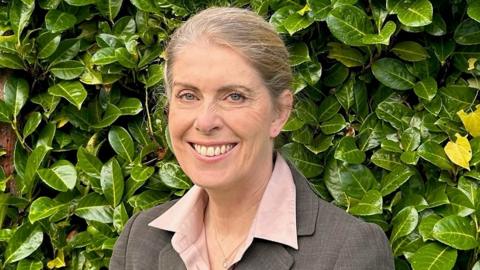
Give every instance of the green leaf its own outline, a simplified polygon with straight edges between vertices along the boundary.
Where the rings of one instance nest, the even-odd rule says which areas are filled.
[[[323,170],[323,166],[320,163],[320,159],[305,148],[302,144],[296,143],[290,143],[283,145],[280,151],[284,156],[286,158],[292,162],[300,171],[304,176],[309,178],[317,176],[321,174]]]
[[[429,0],[418,0],[414,1],[406,0],[387,0],[387,8],[394,13],[396,13],[398,18],[401,23],[407,26],[414,27],[424,26],[429,24],[432,22],[433,12],[433,7]]]
[[[163,74],[164,76],[163,69],[164,69],[163,65],[155,64],[148,66],[148,75],[146,83],[146,87],[151,87],[159,83],[163,80]]]
[[[332,8],[330,0],[307,0],[307,3],[312,11],[313,15],[313,18],[317,21],[325,21],[329,13]]]
[[[59,33],[71,28],[75,25],[77,21],[75,16],[69,13],[53,9],[48,11],[45,17],[45,21],[46,29],[53,33]]]
[[[124,227],[128,220],[129,219],[128,214],[125,207],[123,203],[121,203],[114,209],[113,220],[113,225],[117,232],[120,233],[122,232]]]
[[[48,32],[42,32],[37,39],[39,52],[38,50],[38,56],[40,59],[44,59],[52,55],[58,47],[60,43],[61,39],[61,35]]]
[[[419,156],[438,167],[444,170],[451,170],[454,168],[453,167],[441,146],[431,141],[428,141],[424,143],[418,148],[417,152]]]
[[[4,256],[6,264],[13,263],[21,260],[27,257],[40,247],[43,241],[43,233],[40,226],[27,223],[25,223],[17,229],[9,241]]]
[[[95,128],[104,128],[109,126],[115,122],[121,115],[122,113],[120,109],[114,105],[112,104],[108,104],[107,108],[104,114],[102,119],[98,122],[91,127]]]
[[[75,167],[67,160],[59,160],[53,165],[48,169],[42,169],[38,170],[38,173],[43,182],[52,188],[59,191],[64,192],[71,190],[75,187],[77,180],[77,173]]]
[[[435,79],[431,77],[428,77],[424,79],[415,84],[414,89],[415,94],[419,97],[428,101],[430,101],[436,96],[437,90],[437,83]]]
[[[297,12],[291,14],[283,21],[283,25],[290,35],[292,35],[295,33],[308,27],[314,22],[314,18],[308,13],[303,14],[303,16]]]
[[[390,194],[399,188],[413,176],[416,172],[416,170],[408,166],[402,165],[394,167],[394,169],[383,177],[381,183],[381,192],[382,196],[386,196],[386,195]]]
[[[345,120],[341,114],[337,114],[330,119],[320,124],[320,128],[323,133],[329,135],[329,134],[333,134],[338,132],[345,128],[347,124]]]
[[[156,7],[155,2],[152,0],[131,0],[131,3],[140,10],[147,12],[152,12],[154,13],[158,11]]]
[[[27,121],[23,129],[23,138],[25,138],[27,137],[35,131],[41,122],[42,118],[40,113],[38,112],[34,112],[28,116]]]
[[[41,106],[43,108],[45,117],[48,117],[53,113],[61,99],[60,97],[55,96],[51,95],[47,92],[44,92],[33,97],[30,101]]]
[[[50,68],[50,70],[55,77],[60,78],[58,79],[69,80],[74,79],[78,77],[83,73],[85,69],[83,64],[79,61],[69,60],[66,61],[57,63]]]
[[[431,240],[435,240],[433,237],[432,232],[435,225],[441,218],[439,215],[435,214],[429,214],[429,215],[422,217],[419,227],[419,232],[421,235],[424,241]]]
[[[192,184],[188,178],[181,169],[179,165],[175,163],[171,162],[162,162],[159,166],[159,175],[163,183],[169,187],[175,189],[189,189]]]
[[[413,41],[403,41],[398,43],[390,50],[395,54],[401,59],[406,61],[415,62],[422,61],[430,57],[428,53],[424,47],[418,43]]]
[[[84,6],[92,4],[93,4],[98,0],[65,0],[65,3],[66,1],[69,5],[76,6]]]
[[[10,107],[2,100],[0,100],[0,122],[9,123],[12,121],[12,115]]]
[[[339,40],[347,45],[356,46],[363,46],[362,38],[369,34],[373,34],[373,28],[369,19],[363,10],[351,5],[341,5],[332,9],[327,17],[327,25],[332,34]]]
[[[371,190],[366,193],[365,194],[361,200],[348,209],[348,212],[354,215],[361,216],[369,216],[382,213],[382,196],[380,192],[376,190]]]
[[[137,62],[135,58],[132,54],[130,54],[126,48],[116,48],[115,51],[115,57],[121,65],[127,68],[135,68],[136,66],[136,62]]]
[[[59,62],[70,60],[75,57],[78,53],[80,49],[80,40],[78,39],[66,39],[61,41],[54,53],[47,58],[47,59],[50,63],[50,65],[53,65]]]
[[[381,119],[387,122],[392,125],[395,129],[399,130],[403,129],[407,127],[413,114],[412,110],[404,105],[398,102],[386,100],[379,104],[375,110],[375,113],[379,119]]]
[[[290,65],[292,66],[296,66],[309,61],[311,60],[310,57],[308,48],[306,44],[302,42],[303,43],[296,43],[291,46],[289,50],[290,54]]]
[[[426,199],[429,204],[429,208],[437,207],[437,206],[449,204],[450,202],[446,194],[446,184],[444,183],[429,181],[427,184],[426,195]]]
[[[106,47],[108,48],[103,48],[96,51],[91,60],[93,64],[98,65],[105,65],[113,63],[117,61],[114,48]]]
[[[364,161],[366,156],[364,152],[360,151],[357,146],[353,137],[346,136],[341,139],[335,151],[334,157],[339,160],[341,160],[351,164],[360,164]]]
[[[413,88],[415,84],[416,79],[407,69],[404,63],[396,59],[390,58],[381,58],[375,62],[372,66],[372,71],[376,79],[380,81],[383,84],[391,88],[398,90],[407,90]]]
[[[16,270],[42,270],[43,268],[43,263],[40,261],[22,260],[17,265],[17,266]]]
[[[140,100],[136,98],[122,98],[118,104],[117,103],[117,107],[121,110],[122,115],[135,115],[139,113],[144,109]]]
[[[317,154],[323,152],[327,150],[334,144],[332,143],[334,136],[335,135],[325,136],[322,134],[318,134],[320,135],[315,136],[310,144],[304,146],[306,147],[306,148],[316,155]]]
[[[446,40],[446,41],[442,39],[438,42],[434,42],[431,44],[434,52],[437,58],[441,63],[443,66],[446,62],[447,58],[451,56],[455,49],[455,42],[452,40]]]
[[[155,170],[153,167],[146,166],[142,165],[137,165],[132,168],[131,175],[132,179],[138,182],[141,182],[146,180],[152,176]]]
[[[134,151],[134,146],[133,141],[130,135],[126,129],[122,127],[118,126],[113,126],[110,130],[108,134],[108,139],[110,144],[116,153],[122,158],[131,162],[133,161]]]
[[[137,195],[133,196],[128,199],[128,203],[133,207],[136,209],[141,210],[147,209],[168,201],[170,199],[169,195],[164,193],[152,190],[147,190]]]
[[[392,232],[390,238],[392,242],[393,242],[401,237],[405,236],[409,234],[417,227],[418,221],[418,212],[414,207],[410,206],[403,209],[395,215],[391,222],[393,227]]]
[[[85,148],[81,147],[78,150],[77,155],[77,159],[78,161],[77,166],[84,172],[88,175],[95,178],[100,179],[101,171],[103,165],[101,161],[94,155],[89,152],[85,149]]]
[[[393,170],[397,165],[401,165],[401,163],[399,159],[398,154],[386,151],[387,150],[380,149],[372,154],[371,159],[372,163],[373,163],[377,166],[383,168],[387,170]]]
[[[79,109],[81,108],[83,102],[87,96],[87,92],[84,87],[83,84],[78,81],[63,81],[48,88],[48,93],[54,96],[62,97],[64,98]]]
[[[467,13],[469,17],[475,20],[480,23],[480,2],[476,1],[470,1],[468,4]]]
[[[471,19],[466,19],[461,23],[459,24],[454,33],[454,38],[457,43],[463,45],[473,45],[480,44],[480,35],[477,34],[480,32],[480,23]]]
[[[330,95],[325,98],[320,104],[318,108],[319,115],[318,113],[316,117],[320,122],[322,122],[328,120],[335,116],[338,112],[340,110],[341,106],[337,99],[332,95]]]
[[[5,82],[4,89],[4,99],[6,104],[10,107],[14,117],[18,116],[22,108],[25,104],[27,100],[29,95],[29,91],[30,87],[28,83],[25,79],[12,76],[8,78]]]
[[[366,192],[376,186],[377,182],[371,171],[366,167],[362,165],[351,165],[343,164],[335,159],[331,158],[327,164],[323,177],[326,185],[330,193],[337,203],[344,206],[348,206],[346,195],[358,199],[364,198]]]
[[[421,134],[419,130],[415,128],[411,127],[402,132],[401,137],[401,141],[402,149],[405,151],[414,151],[420,145],[421,139]]]
[[[339,102],[345,110],[346,111],[347,111],[353,106],[354,102],[354,94],[355,90],[356,82],[355,78],[351,77],[348,81],[343,84],[335,94],[336,97]]]
[[[46,145],[39,145],[34,149],[28,157],[26,164],[24,176],[22,182],[21,180],[22,185],[22,189],[25,193],[29,193],[33,187],[34,182],[37,171],[44,159],[49,149]]]
[[[478,246],[478,242],[476,238],[476,227],[472,220],[467,217],[463,217],[452,215],[443,218],[434,225],[433,232],[433,237],[437,240],[456,249],[463,250],[467,250],[475,248]]]
[[[40,197],[33,201],[29,209],[29,213],[28,218],[31,224],[32,223],[47,218],[57,213],[61,208],[65,206],[65,204],[63,204],[48,197]]]
[[[115,207],[121,202],[123,194],[124,188],[124,180],[122,170],[118,162],[115,158],[111,158],[108,162],[104,164],[101,170],[100,179],[102,190],[105,196],[110,203]]]
[[[365,64],[366,60],[364,56],[356,49],[341,43],[333,42],[328,42],[329,51],[328,58],[337,60],[346,66],[349,67],[361,66]]]
[[[118,14],[120,12],[123,0],[97,0],[96,3],[98,9],[102,15],[106,17],[107,17],[112,23],[114,19]]]
[[[365,35],[362,39],[363,44],[380,44],[389,45],[391,36],[395,33],[396,28],[396,24],[392,21],[388,21],[381,30],[379,34],[369,34]]]
[[[446,34],[447,32],[447,27],[446,23],[442,17],[442,16],[437,13],[434,13],[433,16],[432,23],[428,25],[425,27],[425,31],[431,35],[436,36],[442,36]]]
[[[0,67],[2,68],[6,68],[20,70],[26,69],[25,68],[24,64],[21,58],[16,54],[7,53],[0,51]]]
[[[435,242],[423,246],[409,258],[409,260],[414,270],[430,269],[433,270],[449,270],[453,268],[457,259],[457,250],[451,248]]]
[[[75,210],[75,214],[83,219],[97,221],[103,223],[109,223],[113,222],[113,209],[104,198],[96,193],[89,193],[80,200]]]
[[[20,0],[12,0],[10,4],[9,15],[9,20],[14,32],[17,37],[17,40],[20,41],[21,35],[23,31],[28,24],[34,9],[35,5],[28,5],[24,3]]]
[[[332,87],[336,87],[343,83],[348,77],[349,73],[349,69],[347,67],[340,63],[336,63],[327,70],[325,76],[324,76],[322,81],[325,86]]]

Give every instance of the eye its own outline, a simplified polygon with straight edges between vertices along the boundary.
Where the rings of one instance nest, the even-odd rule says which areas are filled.
[[[241,102],[245,100],[246,98],[243,94],[236,92],[230,94],[226,97],[230,100],[234,102]]]
[[[183,92],[178,93],[176,97],[181,100],[186,101],[193,101],[199,99],[191,92],[187,92],[183,91]]]

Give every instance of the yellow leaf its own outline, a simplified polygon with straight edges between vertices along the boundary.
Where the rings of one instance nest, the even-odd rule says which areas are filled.
[[[445,152],[450,160],[454,163],[468,170],[469,170],[469,162],[472,157],[472,152],[470,144],[466,136],[464,137],[457,133],[455,136],[457,137],[456,142],[449,141],[444,148]]]
[[[473,70],[475,69],[475,65],[478,59],[474,58],[469,58],[468,61],[468,66],[469,64],[468,70],[471,71],[469,70]]]
[[[467,131],[474,137],[479,137],[480,135],[480,104],[476,106],[476,110],[473,112],[467,114],[462,110],[458,112],[457,113]]]
[[[66,266],[64,259],[64,254],[63,250],[59,250],[56,258],[52,260],[51,260],[47,263],[47,267],[50,269],[57,268],[61,268]]]

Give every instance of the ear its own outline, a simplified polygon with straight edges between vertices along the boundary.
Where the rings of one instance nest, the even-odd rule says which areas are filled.
[[[289,117],[293,104],[293,95],[290,90],[286,89],[277,97],[276,104],[275,112],[275,117],[272,122],[270,132],[270,138],[274,138],[278,136]]]

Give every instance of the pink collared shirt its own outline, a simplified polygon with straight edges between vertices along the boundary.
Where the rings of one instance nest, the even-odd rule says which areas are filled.
[[[296,222],[296,194],[292,175],[287,163],[278,153],[273,171],[262,198],[248,235],[243,245],[241,245],[235,257],[228,267],[229,269],[240,260],[255,238],[259,238],[282,244],[298,249]],[[204,211],[209,197],[204,189],[195,185],[172,207],[150,223],[149,226],[168,231],[174,232],[171,242],[173,247],[180,256],[188,270],[208,270],[210,267],[205,236],[204,217]]]

